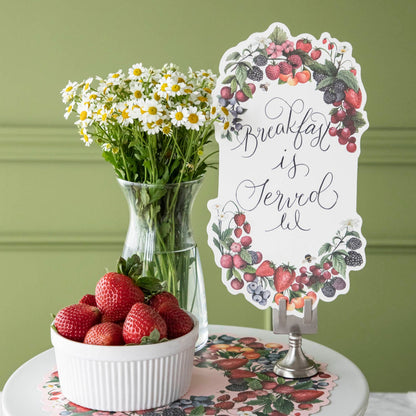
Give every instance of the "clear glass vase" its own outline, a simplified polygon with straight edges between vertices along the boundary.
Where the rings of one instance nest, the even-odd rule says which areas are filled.
[[[194,314],[199,319],[199,336],[196,346],[196,350],[202,349],[208,338],[208,332],[207,309],[203,276],[198,248],[193,237],[190,221],[191,210],[196,195],[202,183],[202,179],[174,184],[163,185],[135,183],[117,179],[128,202],[130,215],[129,224],[122,255],[125,259],[137,253],[143,262],[143,275],[153,276],[166,283],[166,290],[170,292],[176,296],[182,308]]]

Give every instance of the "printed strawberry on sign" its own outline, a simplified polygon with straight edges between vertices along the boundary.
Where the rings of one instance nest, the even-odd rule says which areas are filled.
[[[365,109],[366,93],[361,80],[361,69],[352,55],[352,46],[324,32],[318,40],[310,34],[292,35],[285,25],[275,22],[264,33],[257,33],[225,52],[221,60],[219,80],[213,94],[225,118],[215,129],[220,151],[218,197],[208,203],[211,219],[208,225],[208,239],[221,273],[223,282],[232,294],[243,294],[247,300],[259,308],[277,307],[280,297],[287,299],[287,311],[302,316],[305,298],[311,298],[315,308],[319,300],[330,301],[349,291],[349,271],[361,269],[365,263],[365,239],[361,233],[362,221],[356,210],[357,168],[362,136],[368,126]]]

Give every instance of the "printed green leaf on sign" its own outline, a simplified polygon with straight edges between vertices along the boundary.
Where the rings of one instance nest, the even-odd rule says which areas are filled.
[[[344,256],[343,256],[339,254],[336,254],[332,256],[332,260],[334,269],[338,271],[342,276],[345,276],[346,270],[346,265],[345,263]]]
[[[218,225],[215,223],[213,223],[212,225],[212,229],[219,237],[220,235],[220,231]]]
[[[252,264],[252,257],[248,251],[244,249],[242,249],[239,254],[240,256],[246,263],[251,264]]]
[[[276,26],[276,27],[270,36],[270,39],[276,44],[281,44],[287,40],[287,35],[285,31],[278,26]]]
[[[246,273],[254,274],[256,271],[256,270],[253,266],[249,265],[248,265],[242,270]]]
[[[325,63],[325,65],[327,69],[329,74],[333,76],[336,76],[338,72],[338,70],[337,68],[333,62],[329,60],[326,60]]]
[[[240,282],[242,279],[240,274],[236,268],[232,268],[232,272],[234,277],[238,279]]]
[[[230,61],[235,60],[241,57],[240,53],[236,51],[234,52],[233,52],[229,55],[227,56],[226,61]]]
[[[327,67],[326,66],[315,61],[313,61],[308,65],[310,69],[314,72],[316,72],[324,74],[330,76],[331,74]]]
[[[223,84],[227,84],[231,83],[234,78],[235,80],[235,76],[234,75],[230,75],[225,78],[224,79],[222,82]]]
[[[358,92],[359,88],[359,86],[356,78],[350,71],[346,70],[340,70],[337,75],[337,78],[343,81],[348,87],[352,89],[356,92]]]
[[[317,84],[316,89],[318,90],[322,88],[324,88],[330,86],[334,83],[335,79],[333,76],[329,76]]]
[[[242,90],[245,95],[250,98],[254,97],[253,96],[250,88],[246,83],[242,86]]]
[[[232,269],[228,269],[226,275],[227,280],[230,280],[233,276],[233,271]]]
[[[238,65],[237,69],[236,70],[236,77],[238,84],[241,87],[239,88],[243,88],[244,85],[247,78],[247,71],[245,66],[243,65]],[[251,91],[250,92],[251,94]]]
[[[357,112],[351,117],[354,122],[354,125],[357,129],[366,125],[366,122],[363,117],[361,113]]]
[[[230,87],[231,89],[231,93],[235,93],[237,90],[238,86],[237,81],[235,77],[233,77],[233,81],[232,79]]]
[[[318,253],[318,255],[322,255],[329,252],[331,250],[332,246],[330,243],[325,243],[320,249]]]

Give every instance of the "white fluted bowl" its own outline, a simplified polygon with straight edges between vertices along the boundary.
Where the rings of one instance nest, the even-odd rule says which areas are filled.
[[[51,328],[51,340],[54,347],[56,360],[62,393],[69,400],[79,405],[96,410],[111,411],[128,411],[143,410],[165,405],[183,396],[189,390],[192,375],[193,361],[195,346],[198,336],[198,322],[195,316],[191,315],[194,322],[194,327],[191,332],[181,337],[161,343],[147,345],[105,346],[91,345],[73,341],[65,338]]]

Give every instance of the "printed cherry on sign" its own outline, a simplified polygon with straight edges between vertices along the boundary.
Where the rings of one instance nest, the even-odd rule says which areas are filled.
[[[219,82],[213,94],[226,117],[222,126],[217,126],[216,135],[220,150],[218,197],[208,203],[212,218],[208,226],[209,242],[222,273],[222,280],[232,294],[244,294],[247,300],[259,308],[277,307],[280,298],[287,299],[287,311],[302,316],[305,298],[312,298],[314,308],[320,299],[330,301],[349,291],[349,272],[363,267],[365,263],[365,240],[361,233],[361,219],[356,210],[357,166],[362,134],[369,127],[365,110],[366,94],[360,78],[361,70],[352,55],[352,46],[346,42],[341,42],[324,32],[319,39],[309,34],[292,36],[286,26],[276,22],[263,33],[257,33],[225,52],[221,61]]]

